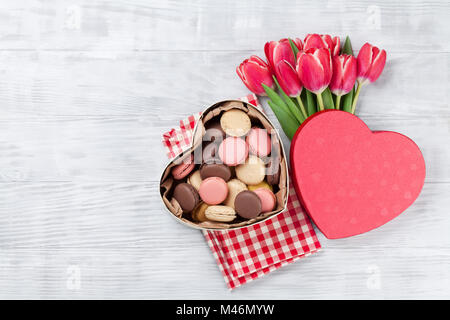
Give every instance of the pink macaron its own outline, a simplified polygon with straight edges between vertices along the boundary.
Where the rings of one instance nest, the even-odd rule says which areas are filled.
[[[276,205],[276,197],[272,191],[266,188],[259,188],[253,191],[255,192],[260,199],[261,200],[262,208],[261,213],[273,211]]]
[[[209,177],[202,181],[199,188],[198,192],[202,200],[206,203],[210,205],[216,205],[222,203],[226,198],[228,194],[228,187],[226,182],[222,178],[216,177]]]
[[[246,140],[250,153],[262,157],[269,155],[271,151],[271,138],[266,129],[259,128],[253,127],[250,131],[247,136]]]
[[[219,147],[218,154],[223,163],[229,166],[236,166],[242,163],[244,163],[248,156],[248,152],[249,150],[246,141],[238,137],[229,137],[222,141]]]
[[[171,172],[174,179],[176,180],[180,180],[187,176],[190,172],[191,173],[195,166],[193,155],[191,155],[190,158],[186,159],[186,161],[172,168]]]

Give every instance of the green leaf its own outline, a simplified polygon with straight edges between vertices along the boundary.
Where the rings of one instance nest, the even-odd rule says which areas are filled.
[[[300,124],[306,119],[304,117],[297,106],[291,99],[283,90],[275,77],[273,77],[276,84],[280,92],[283,99],[288,107],[290,111],[295,117]]]
[[[266,85],[264,84],[262,84],[262,86],[265,91],[267,95],[272,101],[275,104],[281,108],[288,114],[290,114],[293,118],[294,116],[291,112],[286,104],[280,96],[272,89]]]
[[[350,92],[342,97],[341,106],[341,110],[343,110],[351,113],[351,108],[353,100],[354,92],[355,89],[353,88]]]
[[[317,106],[314,94],[308,90],[304,88],[303,91],[305,91],[306,101],[306,107],[308,115],[309,116],[313,115],[317,110]]]
[[[296,119],[292,117],[281,108],[272,101],[270,100],[267,102],[276,116],[284,132],[291,141],[296,131],[300,125]]]
[[[294,52],[295,59],[296,57],[297,59],[297,54],[299,51],[299,50],[292,39],[289,38],[289,42],[293,52]]]
[[[353,55],[353,52],[351,42],[349,36],[347,36],[345,40],[344,47],[343,45],[342,53],[350,55]]]
[[[341,109],[348,112],[351,112],[351,107],[355,93],[355,85],[352,90],[347,94],[342,97],[341,105]],[[351,42],[349,36],[347,36],[344,45],[343,49],[343,53],[351,55],[355,55],[353,53]]]
[[[324,108],[327,109],[335,109],[334,103],[333,99],[332,94],[329,88],[328,87],[321,93],[323,100],[324,104]]]

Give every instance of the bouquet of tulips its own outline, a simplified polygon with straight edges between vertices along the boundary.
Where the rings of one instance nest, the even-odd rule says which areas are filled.
[[[267,42],[264,49],[268,63],[256,56],[252,56],[241,63],[237,68],[237,73],[249,90],[258,95],[267,95],[269,99],[268,103],[275,114],[288,138],[292,139],[298,127],[310,116],[316,112],[326,109],[340,109],[354,114],[361,88],[365,85],[376,81],[383,70],[386,60],[386,52],[368,43],[364,44],[355,59],[349,37],[347,37],[342,48],[340,38],[328,35],[308,34],[303,42],[299,39],[285,39]],[[278,87],[279,94],[275,91]]]

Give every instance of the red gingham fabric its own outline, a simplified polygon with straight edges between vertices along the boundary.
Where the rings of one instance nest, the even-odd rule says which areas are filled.
[[[287,206],[287,210],[268,220],[251,226],[234,230],[218,231],[202,231],[222,273],[228,288],[233,289],[252,280],[260,277],[283,266],[316,252],[321,248],[313,227],[309,219],[303,211],[291,182]],[[201,112],[181,121],[179,128],[173,129],[163,135],[163,143],[167,150],[167,156],[171,159],[186,149],[190,147],[194,127],[201,114]],[[240,99],[253,105],[263,111],[255,95],[251,94]]]

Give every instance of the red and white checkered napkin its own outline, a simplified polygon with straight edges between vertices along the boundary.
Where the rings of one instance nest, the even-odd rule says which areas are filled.
[[[251,226],[233,230],[219,231],[203,231],[208,244],[214,255],[228,287],[232,289],[264,275],[281,267],[318,251],[321,247],[310,220],[303,211],[292,184],[290,186],[287,210],[268,220]],[[171,130],[163,135],[163,143],[167,150],[167,154],[170,159],[190,147],[194,127],[201,113],[190,116],[187,120],[181,120],[179,128]],[[263,111],[255,95],[251,94],[240,99],[253,105]]]

